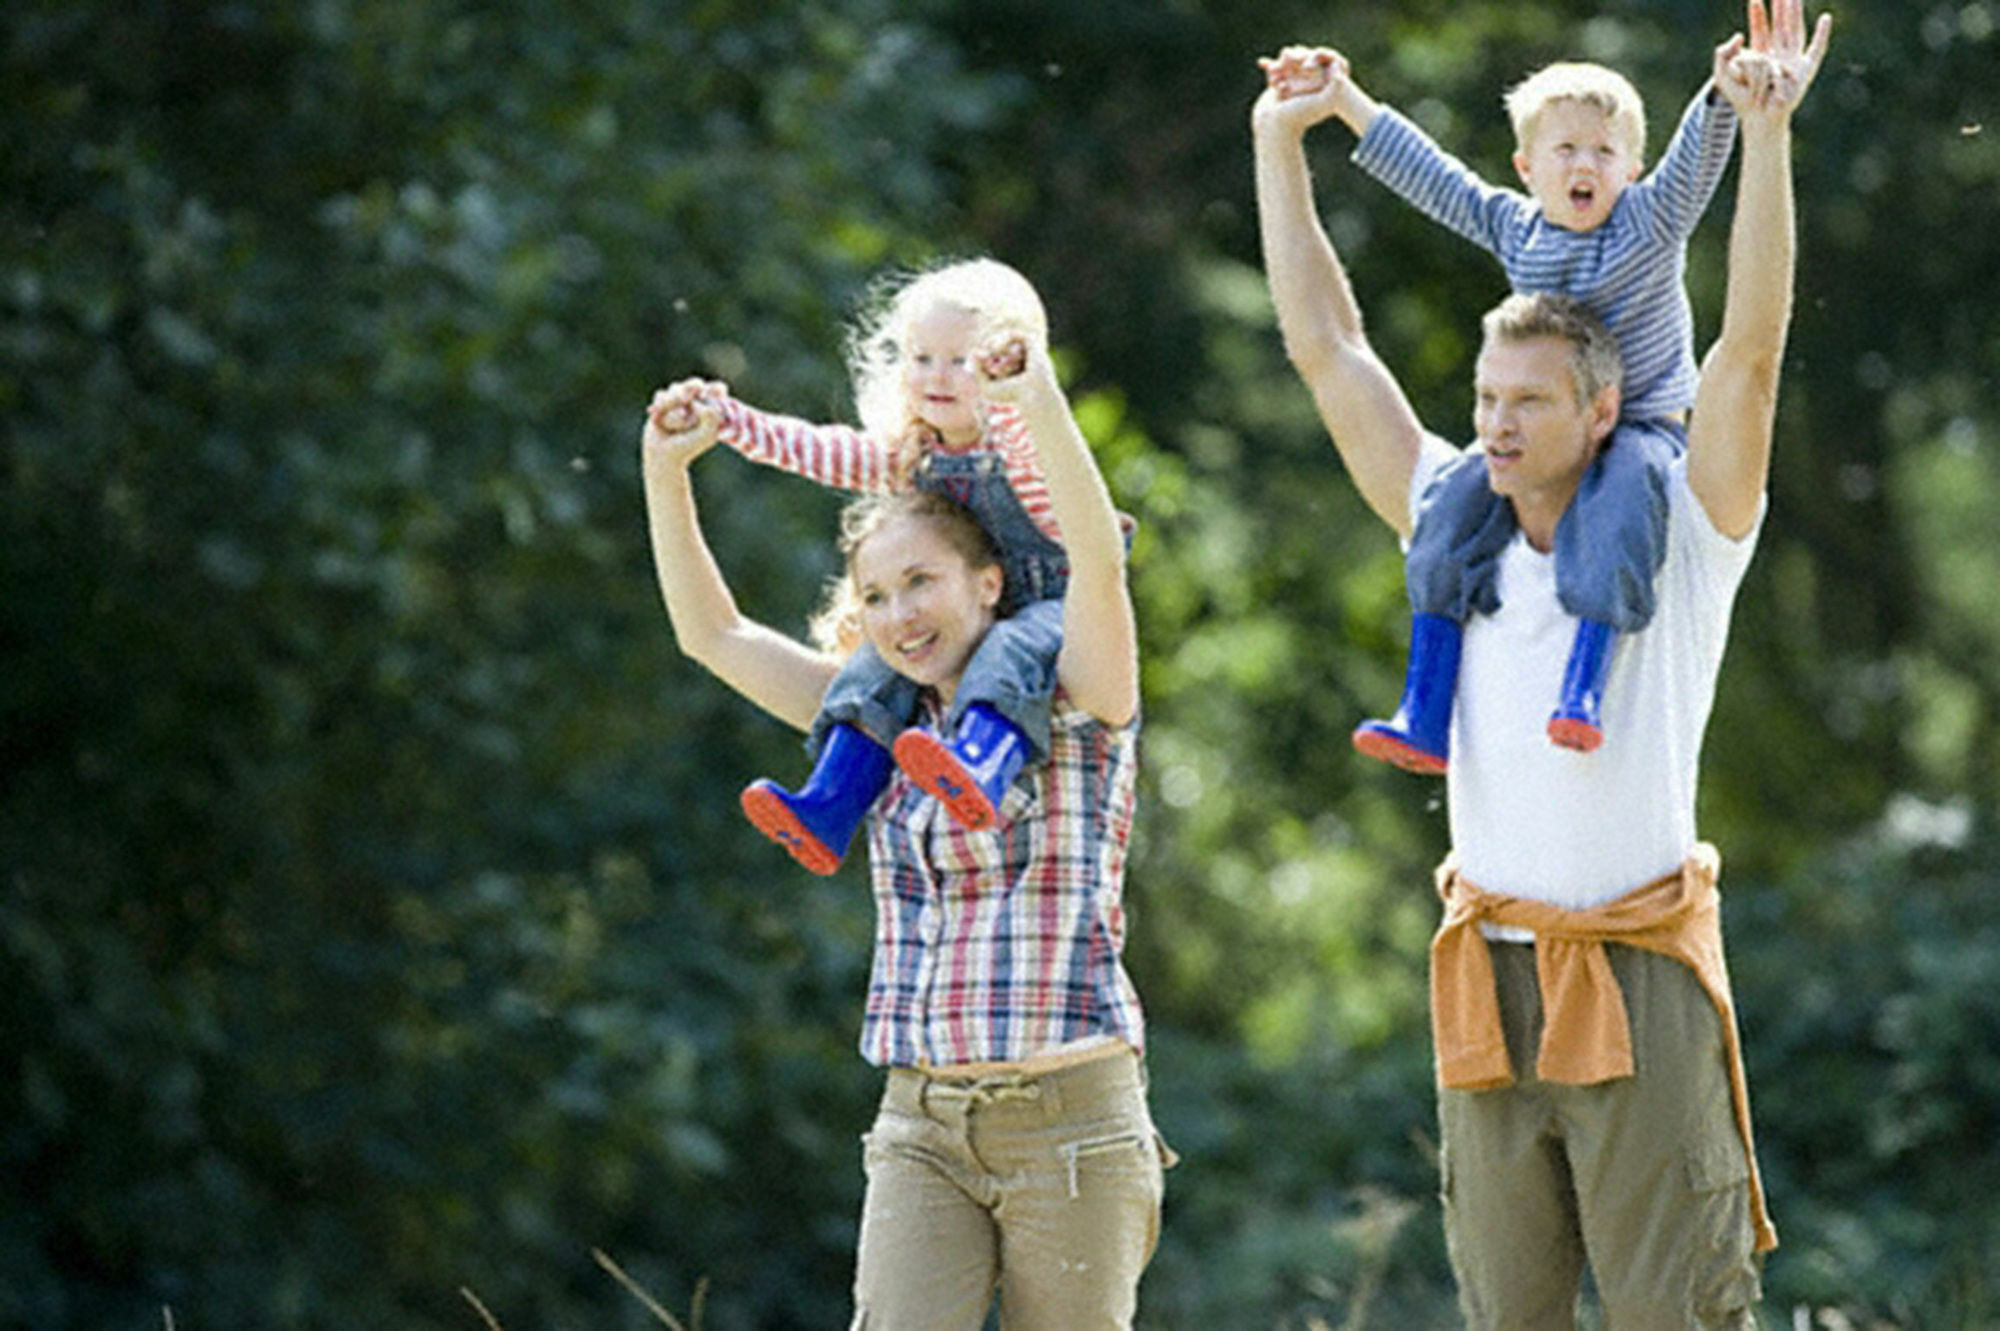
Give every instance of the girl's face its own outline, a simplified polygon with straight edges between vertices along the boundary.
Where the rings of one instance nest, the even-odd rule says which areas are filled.
[[[980,382],[973,368],[973,342],[977,334],[977,321],[973,313],[953,305],[934,303],[919,311],[908,327],[902,358],[902,381],[910,416],[938,431],[948,444],[963,445],[976,442],[984,432]]]
[[[993,622],[1004,579],[1000,566],[971,564],[932,521],[908,515],[892,518],[866,538],[851,556],[851,571],[865,636],[894,671],[922,685],[934,687],[948,705],[970,656]]]

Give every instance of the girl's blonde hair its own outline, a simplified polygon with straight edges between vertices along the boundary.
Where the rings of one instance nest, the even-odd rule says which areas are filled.
[[[986,257],[946,262],[930,269],[892,274],[877,282],[848,336],[848,359],[859,421],[864,431],[884,439],[903,439],[912,424],[902,386],[903,352],[911,328],[927,310],[940,305],[969,312],[979,323],[978,343],[1009,335],[1030,339],[1032,346],[1047,344],[1047,319],[1041,300],[1028,280],[1008,265]]]
[[[871,536],[896,519],[908,518],[927,523],[974,569],[1003,565],[997,544],[968,508],[939,491],[911,490],[865,496],[850,503],[842,512],[838,548],[843,560],[843,571],[828,582],[822,605],[809,622],[809,637],[820,650],[845,657],[854,651],[862,640],[859,603],[852,578],[855,555]]]
[[[1503,99],[1520,151],[1528,153],[1542,114],[1556,101],[1575,101],[1599,111],[1622,138],[1635,159],[1643,159],[1646,140],[1646,118],[1644,105],[1635,87],[1621,73],[1591,62],[1559,62],[1541,68],[1510,90]]]

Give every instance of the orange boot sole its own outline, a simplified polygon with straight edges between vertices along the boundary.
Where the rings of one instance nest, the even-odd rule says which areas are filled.
[[[817,875],[831,875],[841,866],[843,855],[828,848],[794,813],[770,782],[759,780],[745,789],[740,798],[741,807],[748,820],[768,837],[785,848],[800,865]]]
[[[1364,755],[1419,775],[1442,775],[1448,770],[1447,760],[1413,745],[1389,732],[1364,726],[1355,730],[1352,736],[1353,747]]]
[[[896,740],[892,751],[897,765],[918,786],[944,804],[958,823],[970,830],[984,830],[996,822],[996,812],[991,802],[944,742],[932,732],[914,728],[904,731]]]
[[[1580,718],[1552,717],[1547,726],[1548,737],[1558,746],[1582,752],[1591,752],[1598,748],[1603,740],[1603,733],[1600,727]]]

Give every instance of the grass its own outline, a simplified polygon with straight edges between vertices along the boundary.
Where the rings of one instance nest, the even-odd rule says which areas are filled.
[[[703,1315],[708,1282],[705,1278],[698,1281],[692,1299],[688,1319],[685,1324],[663,1306],[613,1259],[600,1249],[592,1249],[592,1255],[597,1264],[645,1307],[652,1316],[671,1331],[700,1331]],[[504,1331],[503,1325],[470,1288],[461,1286],[459,1293],[479,1316],[488,1331]],[[169,1311],[167,1331],[173,1331],[172,1317]]]

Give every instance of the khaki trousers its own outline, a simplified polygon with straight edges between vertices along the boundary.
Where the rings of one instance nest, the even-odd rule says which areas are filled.
[[[1442,1191],[1447,1240],[1467,1327],[1530,1331],[1575,1327],[1583,1265],[1588,1262],[1609,1330],[1725,1328],[1753,1331],[1761,1277],[1749,1202],[1747,1157],[1734,1118],[1719,1016],[1691,970],[1668,957],[1612,943],[1605,948],[1627,1004],[1637,1069],[1635,1076],[1584,1087],[1543,1082],[1533,1076],[1543,1016],[1534,953],[1530,944],[1492,944],[1496,986],[1515,1085],[1486,1091],[1441,1091]]]
[[[1122,1052],[1043,1075],[958,1081],[903,1069],[892,1069],[876,1121],[864,1141],[867,1178],[855,1286],[855,1331],[979,1331],[997,1290],[1006,1331],[1093,1331],[1131,1326],[1139,1280],[1157,1242],[1165,1152],[1150,1119],[1137,1055]]]

